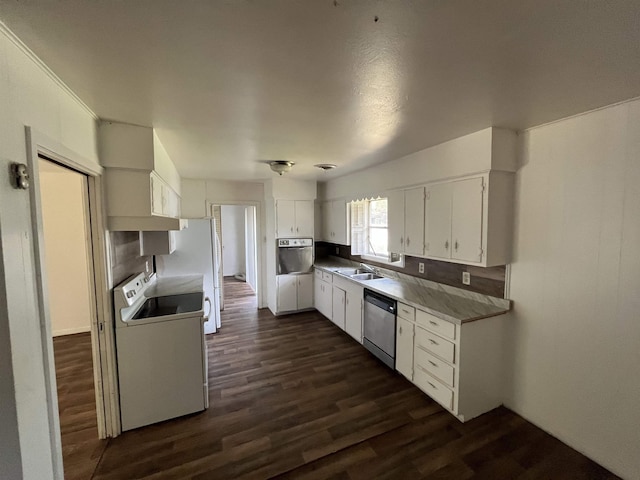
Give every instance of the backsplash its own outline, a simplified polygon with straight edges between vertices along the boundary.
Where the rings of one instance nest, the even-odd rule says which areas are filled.
[[[315,253],[316,259],[326,258],[330,255],[378,266],[386,269],[400,272],[405,274],[439,283],[482,294],[504,299],[506,266],[501,266],[485,268],[426,259],[417,257],[405,256],[405,267],[402,268],[365,260],[356,255],[351,255],[349,246],[340,245],[324,242],[315,242]],[[469,272],[471,279],[470,285],[463,285],[462,280],[462,272]],[[425,273],[419,273],[419,262],[425,263]]]
[[[141,256],[140,251],[139,232],[119,231],[112,231],[110,234],[111,271],[113,280],[113,285],[116,286],[127,278],[133,274],[146,271],[146,263],[148,260],[150,269],[153,272],[153,256]]]

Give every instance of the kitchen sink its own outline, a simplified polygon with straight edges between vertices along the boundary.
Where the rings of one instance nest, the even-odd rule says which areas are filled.
[[[368,270],[360,268],[349,268],[345,269],[340,269],[336,271],[336,273],[350,277],[350,276],[359,274],[370,273]]]
[[[372,273],[359,273],[357,274],[348,275],[350,279],[351,278],[355,280],[370,280],[384,278],[383,276]]]

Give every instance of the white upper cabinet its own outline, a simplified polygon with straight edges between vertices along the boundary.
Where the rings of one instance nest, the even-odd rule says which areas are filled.
[[[405,223],[404,218],[404,191],[400,190],[388,192],[387,198],[388,245],[389,252],[400,253],[404,252],[404,227]]]
[[[451,235],[452,245],[451,258],[465,262],[481,262],[483,255],[482,230],[482,220],[484,189],[482,177],[453,182],[451,214]]]
[[[484,266],[504,265],[510,261],[512,209],[513,197],[513,175],[505,172],[491,172],[491,173],[459,180],[428,185],[426,191],[425,226],[425,257],[460,263]]]
[[[344,245],[349,245],[349,215],[347,209],[347,202],[344,200],[335,200],[331,201],[323,202],[322,211],[323,234],[322,237],[324,241]]]
[[[297,237],[307,237],[312,238],[314,234],[314,202],[310,200],[276,200],[276,234],[277,238]]]
[[[99,129],[101,163],[105,168],[105,192],[109,229],[114,230],[135,230],[144,231],[175,230],[183,228],[184,224],[178,220],[180,213],[180,176],[154,131],[150,128],[113,122],[101,122]]]
[[[394,191],[388,193],[388,218],[389,240],[389,251],[396,253],[402,253],[420,256],[424,254],[424,224],[425,190],[423,186],[411,189]]]

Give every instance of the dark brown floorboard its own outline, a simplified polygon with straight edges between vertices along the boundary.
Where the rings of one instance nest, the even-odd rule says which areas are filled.
[[[85,480],[91,478],[100,458],[107,444],[107,440],[98,440],[91,342],[90,332],[53,338],[56,373],[65,480]]]
[[[110,441],[94,474],[94,479],[306,479],[482,479],[551,479],[555,478],[608,479],[617,477],[505,408],[499,408],[463,425],[409,382],[380,364],[356,342],[316,312],[274,318],[267,310],[256,310],[242,281],[227,287],[228,304],[222,315],[222,330],[208,337],[210,408],[204,412],[127,432]]]

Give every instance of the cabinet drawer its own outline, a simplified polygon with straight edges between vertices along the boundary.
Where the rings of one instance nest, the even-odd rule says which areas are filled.
[[[455,362],[454,358],[455,348],[454,344],[424,329],[417,326],[415,336],[415,345],[420,347],[438,356],[448,362],[453,363]]]
[[[323,271],[316,268],[314,271],[316,279],[321,280],[323,279]]]
[[[426,312],[417,309],[416,316],[416,323],[421,326],[427,329],[451,339],[455,339],[455,324],[448,322]]]
[[[410,321],[415,321],[415,315],[416,311],[415,308],[399,302],[397,304],[397,310],[398,308],[397,315],[400,317]]]
[[[451,387],[454,387],[454,367],[444,362],[420,347],[416,347],[414,353],[414,363],[421,368],[442,381]]]
[[[323,270],[322,275],[322,279],[327,282],[330,283],[332,283],[333,279],[333,275],[332,273],[324,272]]]
[[[418,366],[414,370],[414,382],[418,387],[443,406],[450,410],[453,408],[453,391],[449,389],[429,374],[423,369]]]

